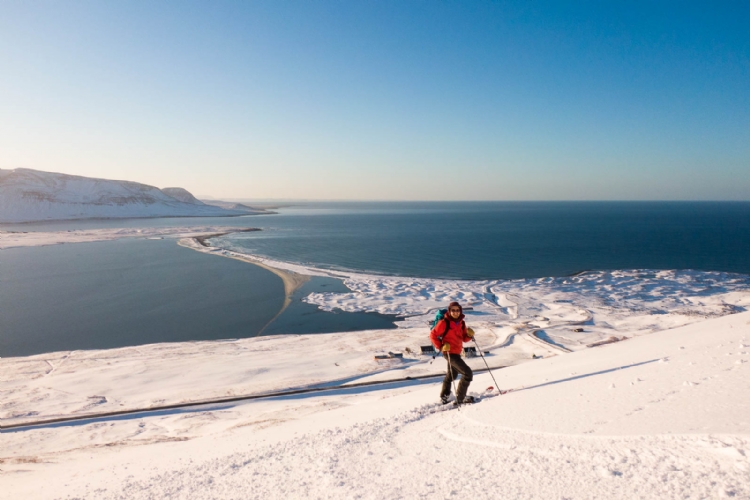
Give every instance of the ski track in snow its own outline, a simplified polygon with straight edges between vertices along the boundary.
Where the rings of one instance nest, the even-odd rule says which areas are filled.
[[[119,491],[102,494],[101,498],[189,498],[192,491],[200,491],[203,498],[353,498],[364,499],[449,498],[471,491],[471,498],[631,498],[656,494],[668,498],[747,497],[750,493],[747,477],[750,463],[744,450],[750,450],[750,441],[732,436],[641,436],[620,438],[571,436],[518,431],[476,425],[465,417],[473,407],[434,420],[435,404],[426,406],[391,418],[305,435],[293,440],[211,460],[186,470],[179,470],[153,476],[145,480],[126,480]],[[571,491],[570,497],[560,495],[560,491]]]
[[[437,386],[397,390],[379,394],[256,403],[180,416],[183,426],[196,419],[204,423],[180,429],[173,417],[155,417],[119,423],[102,422],[77,428],[45,429],[7,435],[25,441],[60,439],[59,433],[82,448],[61,454],[20,457],[2,467],[29,467],[26,472],[66,466],[69,461],[92,470],[72,479],[63,474],[66,496],[53,489],[43,497],[59,498],[146,499],[218,498],[235,499],[302,498],[416,499],[465,497],[484,499],[507,498],[750,498],[750,438],[748,423],[748,363],[737,363],[748,358],[750,316],[746,313],[638,338],[628,342],[516,366],[500,373],[501,382],[517,389],[505,396],[485,397],[480,403],[456,409],[433,403]],[[155,467],[140,464],[137,444],[161,447],[147,454]],[[479,388],[490,381],[485,373],[474,383]],[[118,449],[98,440],[103,433],[113,433],[108,441]],[[200,425],[218,425],[224,418],[226,424],[210,431]],[[136,430],[127,438],[119,426]]]

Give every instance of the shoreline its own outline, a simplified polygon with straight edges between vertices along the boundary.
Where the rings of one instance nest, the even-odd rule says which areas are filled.
[[[169,238],[178,239],[178,245],[205,253],[214,253],[220,249],[207,243],[209,239],[235,233],[262,231],[260,228],[240,228],[228,226],[194,226],[192,227],[139,228],[121,228],[59,231],[12,231],[0,230],[0,250],[77,243],[84,243],[125,239],[160,239]],[[286,297],[283,309],[288,305],[291,295],[310,279],[309,275],[285,270],[270,266],[256,259],[234,253],[230,255],[221,255],[255,265],[276,274],[283,281]]]
[[[10,231],[0,229],[0,250],[15,248],[47,246],[71,243],[84,243],[102,241],[111,241],[123,239],[150,239],[207,237],[232,233],[261,230],[257,228],[240,228],[229,226],[209,225],[205,226],[180,226],[137,228],[107,228],[49,231]]]
[[[325,278],[337,281],[343,289],[338,293],[350,293],[351,289],[344,284],[346,276],[336,276],[332,274],[317,272],[313,270],[306,271],[305,267],[296,267],[294,270],[275,265],[275,261],[257,256],[241,253],[212,245],[208,240],[212,238],[240,231],[228,231],[221,234],[204,235],[191,238],[185,238],[178,241],[178,245],[200,252],[229,258],[254,265],[270,272],[280,278],[284,287],[284,300],[282,306],[275,316],[260,329],[255,337],[261,336],[269,327],[273,327],[278,319],[288,312],[297,292],[314,278]],[[323,327],[320,320],[312,319],[304,323],[316,325],[304,333],[347,333],[372,329],[386,329],[399,328],[395,323],[400,314],[389,315],[379,314],[384,317],[390,316],[387,327],[376,324],[369,320],[362,324],[348,324],[348,328],[341,324],[332,327],[332,322]],[[309,307],[318,312],[331,313],[318,305],[305,301],[305,307]],[[342,311],[346,317],[350,314],[370,314],[375,311]],[[296,317],[298,321],[305,316],[298,311],[291,316]],[[322,292],[308,290],[308,295],[314,295]],[[287,317],[287,325],[280,328],[290,327]],[[287,333],[283,330],[276,333]],[[304,272],[296,272],[299,268]]]
[[[259,230],[257,229],[250,229],[241,231],[229,231],[220,233],[184,238],[177,241],[178,245],[203,253],[209,253],[255,265],[273,273],[281,279],[285,290],[285,299],[281,309],[278,313],[266,326],[270,325],[276,319],[284,312],[291,302],[292,295],[303,285],[310,280],[311,276],[280,269],[268,265],[264,263],[249,257],[233,253],[219,253],[220,248],[209,245],[206,241],[213,237],[217,237],[237,232],[249,232]]]
[[[211,238],[223,236],[229,234],[243,232],[248,232],[261,231],[261,228],[249,228],[245,229],[241,229],[236,231],[229,231],[198,236],[195,237],[195,240],[203,246],[206,247],[210,247],[210,245],[206,244],[206,240]]]
[[[470,307],[469,319],[476,327],[506,332],[517,337],[528,338],[537,348],[542,347],[557,354],[569,353],[610,343],[612,339],[625,340],[659,331],[682,327],[709,319],[750,310],[750,276],[733,273],[709,272],[686,270],[664,270],[654,273],[646,270],[586,271],[540,283],[536,279],[514,280],[462,280],[415,278],[340,271],[333,272],[216,247],[202,247],[202,251],[217,254],[258,265],[280,276],[283,280],[324,276],[341,280],[351,293],[334,294],[312,293],[304,300],[323,311],[368,312],[399,316],[398,330],[421,328],[432,319],[433,313],[454,299]],[[631,290],[634,280],[638,283],[634,295],[626,294],[611,304],[611,286]],[[662,297],[656,301],[641,288],[659,287]],[[708,297],[702,294],[707,281],[713,281],[716,288]],[[488,350],[506,346],[494,342],[481,348]],[[521,314],[521,308],[528,310]]]
[[[633,337],[750,309],[750,276],[728,273],[685,270],[641,270],[589,271],[566,277],[516,280],[465,280],[420,278],[327,270],[250,254],[213,245],[210,239],[237,232],[250,232],[259,229],[218,226],[203,227],[106,229],[29,233],[0,233],[0,247],[53,245],[66,242],[111,241],[121,239],[176,239],[179,245],[201,253],[218,255],[255,265],[280,277],[284,290],[283,302],[279,312],[254,335],[260,335],[282,315],[293,302],[295,293],[314,277],[332,278],[347,288],[331,294],[324,289],[312,290],[303,300],[323,312],[372,313],[396,317],[396,329],[423,328],[433,318],[434,312],[455,299],[470,308],[469,319],[478,326],[502,330],[503,334],[541,332],[569,350],[579,350],[613,337]],[[659,289],[659,299],[655,298],[648,290]],[[709,284],[713,293],[703,293]],[[613,290],[624,292],[612,295]]]

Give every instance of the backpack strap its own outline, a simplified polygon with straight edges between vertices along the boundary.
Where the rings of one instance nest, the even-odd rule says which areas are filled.
[[[448,319],[444,318],[441,321],[445,323],[445,329],[443,333],[437,337],[437,338],[442,345],[443,343],[443,339],[448,332],[450,328],[450,323]],[[465,321],[463,318],[461,321],[462,330],[465,334],[466,326]]]
[[[443,339],[448,332],[450,328],[449,322],[450,321],[445,318],[444,318],[440,321],[445,324],[445,328],[443,333],[437,337],[437,338],[442,345],[443,343]]]

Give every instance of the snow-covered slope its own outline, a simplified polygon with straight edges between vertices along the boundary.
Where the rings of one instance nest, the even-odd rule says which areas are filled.
[[[459,498],[486,499],[509,498],[750,498],[750,312],[713,319],[604,346],[532,361],[496,371],[497,383],[514,391],[459,410],[446,411],[437,403],[438,381],[410,382],[388,387],[364,387],[170,411],[0,433],[0,490],[10,498],[246,498],[352,498],[375,499]],[[292,384],[291,376],[310,381],[348,377],[371,361],[352,353],[391,346],[399,331],[248,339],[244,341],[145,346],[115,350],[0,360],[0,393],[7,395],[21,391],[30,416],[58,393],[76,392],[87,397],[82,406],[66,410],[74,414],[107,405],[113,388],[122,396],[169,397],[178,386],[187,393],[202,373],[219,389],[245,379],[249,390],[266,390],[275,375],[283,385]],[[487,373],[477,374],[471,388],[477,391],[495,383]],[[399,365],[390,367],[394,379],[404,370]],[[436,359],[434,369],[444,370],[443,360]],[[497,357],[513,345],[494,349]],[[354,365],[340,366],[355,357]]]
[[[246,212],[226,210],[219,207],[206,205],[200,202],[185,202],[168,195],[158,188],[134,182],[99,179],[26,169],[0,170],[0,222],[24,222],[28,221],[95,218],[153,217],[166,216],[227,216],[245,214]],[[187,191],[180,190],[193,198]]]
[[[229,202],[217,200],[204,200],[203,203],[214,206],[220,207],[229,210],[233,210],[245,212],[250,213],[273,213],[269,209],[252,207],[241,203],[233,202]]]
[[[185,203],[197,205],[205,205],[202,201],[198,200],[195,196],[184,188],[176,187],[169,187],[165,188],[162,188],[161,191],[169,196]]]

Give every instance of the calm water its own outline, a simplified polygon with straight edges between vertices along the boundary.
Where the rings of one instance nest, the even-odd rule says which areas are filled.
[[[124,227],[215,225],[264,228],[262,232],[236,234],[220,238],[217,242],[269,257],[323,267],[410,276],[467,279],[520,278],[570,275],[585,270],[646,268],[714,270],[750,274],[750,203],[335,203],[283,209],[280,214],[250,217],[106,220],[4,225],[0,229],[39,231]],[[331,332],[393,327],[392,317],[360,313],[323,313],[300,299],[314,291],[346,292],[340,281],[315,278],[296,293],[292,305],[269,325],[283,304],[283,285],[278,277],[256,266],[186,249],[169,240],[129,240],[0,250],[0,356],[14,356],[61,350],[104,348],[159,342],[250,337],[259,334]]]
[[[112,348],[153,343],[252,337],[259,334],[281,309],[284,298],[283,284],[276,275],[260,267],[230,259],[200,253],[178,246],[175,240],[123,240],[2,250],[0,257],[0,357],[19,356],[65,350]],[[301,301],[302,295],[297,293],[291,305],[262,333],[318,333],[394,327],[393,318],[376,314],[354,313],[326,313]],[[338,280],[315,279],[305,285],[306,293],[323,290],[348,291]]]
[[[277,276],[261,268],[226,259],[205,255],[178,246],[175,240],[123,240],[112,242],[101,242],[3,250],[0,254],[0,356],[16,356],[63,350],[107,348],[162,342],[215,339],[250,336],[257,333],[281,309],[284,294],[283,285]]]
[[[393,275],[458,279],[523,278],[567,275],[586,270],[629,269],[635,268],[716,270],[750,274],[750,203],[578,202],[544,203],[433,203],[313,204],[305,207],[282,210],[283,215],[256,218],[252,224],[264,228],[264,232],[236,234],[218,239],[223,243],[253,253],[324,268],[358,270]]]

